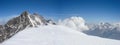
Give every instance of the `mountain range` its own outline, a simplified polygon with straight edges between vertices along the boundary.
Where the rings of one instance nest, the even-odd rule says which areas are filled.
[[[35,45],[33,44],[40,45],[94,45],[92,44],[99,45],[112,45],[114,44],[119,45],[120,43],[120,37],[119,39],[120,35],[120,23],[104,23],[104,22],[97,24],[87,24],[83,18],[81,17],[75,16],[68,18],[67,18],[63,20],[58,20],[60,21],[56,22],[55,21],[50,19],[46,19],[40,15],[36,13],[32,14],[31,15],[28,11],[24,11],[20,16],[15,17],[11,19],[3,25],[0,25],[0,43],[2,43],[2,45],[27,45],[29,43],[30,43],[29,45]],[[90,43],[88,42],[91,41]],[[38,31],[35,31],[36,30]],[[115,39],[117,40],[114,40]],[[42,43],[39,43],[40,42]],[[87,44],[88,43],[90,44]]]
[[[89,29],[90,30],[84,31],[83,32],[89,35],[99,36],[100,37],[113,39],[120,40],[120,24],[118,23],[106,23],[102,22],[98,24],[92,24],[88,25]]]

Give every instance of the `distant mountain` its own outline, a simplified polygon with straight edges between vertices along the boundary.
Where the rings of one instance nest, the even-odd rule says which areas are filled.
[[[89,35],[100,36],[98,37],[108,38],[120,40],[120,24],[118,22],[117,24],[111,23],[103,23],[103,22],[99,24],[94,24],[88,25],[89,29],[90,30],[84,31],[83,32]]]
[[[77,30],[81,32],[81,31],[89,35],[99,36],[100,37],[107,38],[120,40],[120,23],[106,23],[102,22],[98,24],[91,24],[85,23],[85,20],[81,17],[74,16],[74,17],[67,18],[63,20],[60,20],[58,24],[66,26],[72,29]]]
[[[4,25],[0,25],[0,42],[2,42],[7,39],[11,37],[17,33],[18,32],[28,27],[36,27],[40,25],[46,25],[50,23],[53,24],[53,23],[56,24],[51,20],[47,20],[43,18],[45,17],[41,17],[43,16],[36,14],[38,13],[30,14],[26,11],[21,14],[21,15],[10,20]]]

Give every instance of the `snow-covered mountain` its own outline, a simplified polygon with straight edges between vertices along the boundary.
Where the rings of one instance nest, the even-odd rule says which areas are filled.
[[[100,36],[101,37],[115,39],[120,40],[120,24],[118,23],[107,23],[101,22],[103,23],[95,24],[88,25],[89,29],[90,30],[84,31],[84,32],[89,35]]]
[[[61,25],[48,25],[46,26],[42,26],[30,28],[26,28],[25,30],[21,31],[17,34],[11,38],[2,43],[1,45],[120,45],[120,41],[118,40],[106,39],[94,36],[89,36],[83,33],[76,30],[74,30],[65,26]]]
[[[98,24],[86,24],[84,19],[81,17],[74,17],[76,16],[62,20],[59,20],[59,23],[58,24],[66,26],[72,29],[77,30],[81,32],[81,31],[89,35],[99,36],[100,37],[107,38],[120,40],[120,23],[106,23],[102,22]]]
[[[47,25],[47,20],[45,19],[41,16],[35,13],[34,14],[30,14],[26,11],[24,12],[19,16],[11,19],[4,25],[1,25],[0,28],[0,42],[4,42],[3,41],[9,38],[18,32],[28,27],[36,27],[40,25]]]
[[[120,40],[113,40],[116,39],[120,39],[119,36],[120,38],[120,23],[113,23],[115,24],[107,23],[94,24],[90,25],[86,24],[84,19],[81,17],[74,17],[76,16],[68,18],[67,18],[63,20],[61,20],[57,23],[52,20],[51,19],[47,20],[45,18],[38,14],[34,13],[35,14],[30,14],[26,11],[21,14],[21,15],[11,19],[4,25],[0,25],[0,45],[120,45]],[[111,39],[105,39],[107,38],[113,38]],[[96,35],[94,36],[89,36],[91,35]],[[106,37],[104,38],[100,38],[102,37]],[[99,36],[101,37],[97,37],[98,36]]]

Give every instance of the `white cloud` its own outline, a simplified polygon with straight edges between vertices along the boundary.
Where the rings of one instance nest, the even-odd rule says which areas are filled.
[[[85,24],[85,20],[81,17],[72,17],[70,18],[64,19],[63,21],[59,21],[60,26],[61,25],[64,25],[70,27],[70,28],[75,29],[80,31],[84,30],[88,30],[89,29]]]

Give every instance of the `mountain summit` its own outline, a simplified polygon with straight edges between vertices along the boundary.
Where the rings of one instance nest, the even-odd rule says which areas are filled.
[[[43,19],[45,18],[35,13],[33,14],[29,14],[28,11],[24,11],[21,15],[10,20],[4,25],[0,26],[0,42],[2,42],[7,39],[9,38],[18,32],[26,28],[27,27],[36,27],[40,25],[46,25],[47,24],[47,20],[45,19]]]

